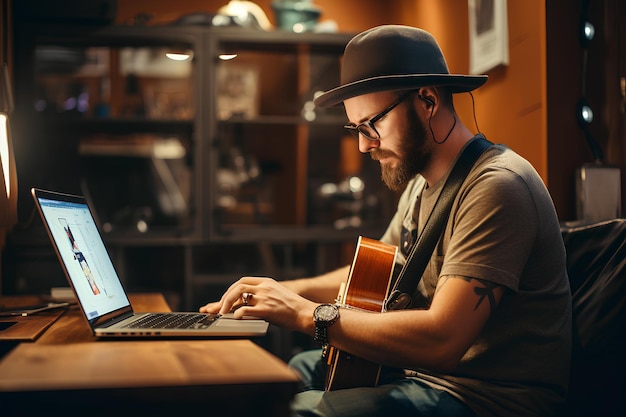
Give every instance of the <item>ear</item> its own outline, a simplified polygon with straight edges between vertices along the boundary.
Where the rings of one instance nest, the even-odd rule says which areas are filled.
[[[425,97],[422,96],[418,94],[418,98],[423,101],[427,104],[427,107],[434,107],[434,102],[432,99]]]
[[[425,103],[426,103],[427,107],[431,109],[435,107],[435,103],[437,103],[439,98],[437,90],[429,87],[426,87],[421,89],[418,93],[417,97]]]

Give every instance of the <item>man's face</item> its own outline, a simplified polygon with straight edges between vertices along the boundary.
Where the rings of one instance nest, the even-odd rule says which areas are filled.
[[[418,115],[413,103],[413,95],[375,123],[375,127],[381,138],[377,140],[370,140],[359,134],[359,148],[362,153],[370,153],[371,158],[380,162],[382,180],[392,191],[401,191],[409,181],[426,168],[431,160],[431,154],[430,143],[425,125]],[[370,119],[386,108],[397,99],[398,94],[389,92],[383,92],[364,95],[344,101],[347,116],[351,123],[358,124]]]

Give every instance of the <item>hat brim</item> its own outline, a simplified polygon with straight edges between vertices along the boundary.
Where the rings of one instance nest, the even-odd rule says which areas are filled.
[[[375,77],[350,83],[333,89],[326,92],[314,99],[314,104],[319,107],[324,108],[337,105],[350,98],[366,94],[385,91],[405,90],[429,86],[435,87],[444,86],[449,88],[452,93],[458,93],[471,91],[483,85],[488,79],[488,75],[479,75],[475,76],[448,74],[405,74],[401,75],[394,75]]]

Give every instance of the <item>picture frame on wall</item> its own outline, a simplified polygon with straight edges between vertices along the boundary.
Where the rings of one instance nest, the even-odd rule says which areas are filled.
[[[502,65],[508,65],[509,61],[508,30],[507,5],[507,0],[468,0],[469,22],[470,74],[482,74]]]
[[[259,70],[255,66],[243,64],[223,63],[218,67],[217,74],[217,107],[219,120],[225,120],[234,116],[246,118],[253,118],[259,115]]]

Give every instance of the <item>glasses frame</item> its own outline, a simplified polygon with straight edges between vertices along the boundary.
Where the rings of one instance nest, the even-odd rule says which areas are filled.
[[[401,95],[397,100],[384,110],[368,120],[362,122],[358,124],[349,123],[349,124],[342,126],[347,130],[355,137],[358,138],[360,134],[368,140],[375,141],[380,139],[380,135],[375,127],[374,123],[376,123],[411,95],[418,90],[410,90]],[[364,126],[369,127],[376,135],[376,137],[370,136],[367,131],[363,129]]]

